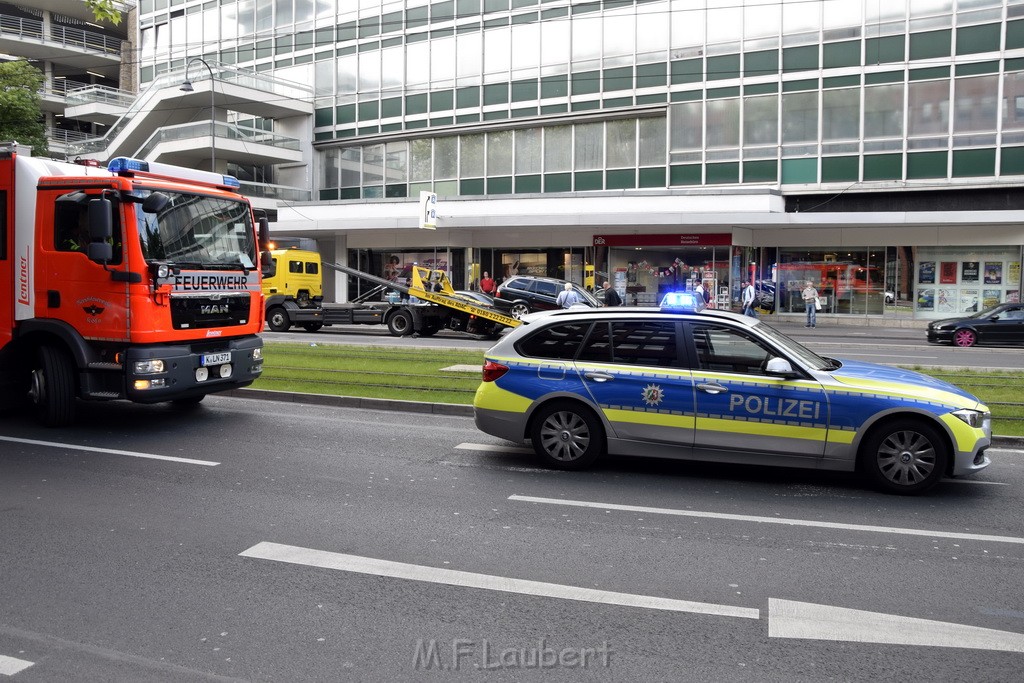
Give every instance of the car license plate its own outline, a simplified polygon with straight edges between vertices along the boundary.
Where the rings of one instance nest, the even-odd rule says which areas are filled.
[[[221,352],[223,353],[208,354],[201,356],[201,366],[212,366],[224,364],[230,362],[231,358],[230,352]]]

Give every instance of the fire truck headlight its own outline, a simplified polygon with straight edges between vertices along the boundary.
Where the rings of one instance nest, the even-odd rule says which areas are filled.
[[[165,369],[165,364],[163,360],[157,359],[151,359],[147,360],[134,362],[134,373],[140,375],[164,373]]]
[[[252,360],[262,360],[263,358],[262,347],[253,349],[252,354]]]
[[[164,279],[170,276],[171,272],[169,266],[165,264],[157,265],[156,272],[156,276],[160,279]]]

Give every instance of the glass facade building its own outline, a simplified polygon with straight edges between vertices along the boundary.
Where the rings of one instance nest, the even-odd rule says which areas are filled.
[[[143,86],[196,56],[314,86],[314,113],[309,122],[308,180],[314,201],[279,212],[281,227],[297,234],[341,213],[362,217],[371,224],[327,228],[340,256],[377,270],[404,242],[394,222],[424,190],[495,229],[450,228],[442,245],[414,237],[408,253],[443,250],[445,262],[466,264],[452,279],[469,287],[480,268],[498,274],[529,261],[545,273],[585,281],[592,265],[598,280],[626,272],[622,292],[641,304],[666,287],[713,279],[716,305],[735,306],[741,282],[752,278],[774,297],[773,311],[787,314],[803,304],[789,300],[790,280],[816,278],[832,297],[827,314],[937,316],[1019,296],[1024,193],[1024,2],[1001,0],[780,1],[726,0],[139,0],[139,79]],[[720,199],[706,220],[651,218],[642,207],[630,222],[608,220],[605,207],[576,215],[572,229],[560,230],[558,197],[678,197],[684,212],[702,196]],[[730,222],[731,195],[754,191],[779,200],[775,206]],[[730,234],[727,243],[668,245],[657,235],[715,235]],[[616,234],[653,235],[649,243],[618,247],[596,241]],[[534,218],[533,231],[499,219],[517,205]],[[1000,263],[1000,283],[987,283],[985,264],[972,282],[973,264]],[[651,283],[627,285],[630,272]]]

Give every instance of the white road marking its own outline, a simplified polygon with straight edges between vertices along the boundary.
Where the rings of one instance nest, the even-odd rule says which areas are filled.
[[[33,666],[34,662],[31,662],[4,655],[0,655],[0,675],[12,676],[29,667]]]
[[[534,452],[530,447],[512,446],[495,444],[463,443],[455,446],[456,450],[468,450],[488,452],[492,452],[513,453],[518,454],[520,453],[529,454]]]
[[[132,457],[166,461],[206,466],[218,466],[218,462],[152,454],[130,451],[111,449],[29,439],[0,436],[0,441],[4,441],[24,444],[58,448]]]
[[[512,495],[508,500],[546,504],[643,513],[749,522],[859,531],[963,540],[971,540],[1019,544],[1024,544],[1024,538],[906,528],[878,526],[785,518],[673,509],[583,501]]]
[[[960,484],[987,485],[999,485],[1008,486],[1009,484],[1005,482],[995,482],[982,480],[962,479],[945,478],[941,480],[943,483]]]
[[[1024,652],[1024,634],[959,624],[837,607],[769,598],[768,625],[770,638],[786,638],[976,649],[1016,652]]]
[[[747,608],[608,591],[558,584],[431,567],[266,542],[262,542],[242,552],[240,556],[371,575],[527,595],[642,608],[752,619],[760,619],[759,609]]]

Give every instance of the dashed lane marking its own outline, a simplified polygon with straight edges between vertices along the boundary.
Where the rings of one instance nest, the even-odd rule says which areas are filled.
[[[525,454],[530,454],[534,452],[532,448],[527,447],[496,444],[462,443],[455,446],[455,450],[467,450],[489,452],[512,453],[516,454],[520,453]]]
[[[983,541],[1016,544],[1024,544],[1024,538],[931,530],[867,525],[771,517],[649,507],[574,500],[512,495],[507,500],[554,505],[677,516],[784,525],[860,531],[900,535],[921,536],[931,538]]]
[[[12,676],[29,667],[33,666],[34,662],[32,662],[4,655],[0,655],[0,675],[8,676]]]
[[[356,573],[418,581],[430,583],[594,603],[752,619],[760,619],[760,611],[756,609],[609,591],[425,566],[358,556],[267,542],[262,542],[242,552],[240,556]]]
[[[0,436],[0,441],[32,445],[90,452],[111,455],[117,455],[140,458],[167,461],[188,464],[207,466],[218,466],[218,462],[161,455],[130,451],[78,445],[72,444],[11,437]]]

